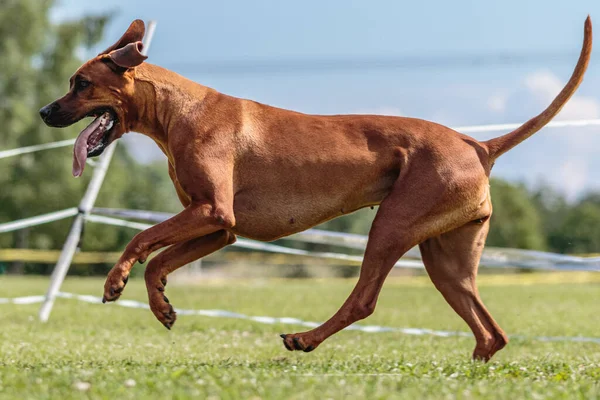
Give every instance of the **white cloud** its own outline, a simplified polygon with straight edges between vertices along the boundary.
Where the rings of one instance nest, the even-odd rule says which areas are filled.
[[[499,94],[492,95],[487,101],[487,106],[491,111],[501,113],[505,111],[506,110],[508,97],[506,94],[502,93],[497,93]]]
[[[589,167],[585,161],[579,158],[573,158],[562,164],[557,170],[557,180],[561,182],[561,186],[565,193],[571,198],[575,197],[575,195],[584,191],[588,185],[589,175],[588,177]]]
[[[498,162],[494,172],[496,176],[525,181],[535,185],[541,178],[566,194],[569,199],[573,199],[588,190],[599,189],[597,176],[600,164],[596,155],[600,150],[600,131],[595,127],[570,127],[557,129],[544,129],[501,158]],[[487,112],[505,122],[524,121],[536,115],[547,107],[567,82],[548,71],[540,70],[527,76],[515,87],[507,89],[503,88],[487,98],[486,104]],[[600,118],[600,99],[592,97],[579,95],[576,93],[569,101],[557,116],[557,120],[589,119]]]
[[[566,82],[562,81],[555,75],[548,71],[538,71],[526,77],[525,85],[533,97],[541,103],[548,105],[563,88]],[[582,96],[575,94],[556,117],[557,120],[575,119],[600,118],[600,102],[597,98]]]

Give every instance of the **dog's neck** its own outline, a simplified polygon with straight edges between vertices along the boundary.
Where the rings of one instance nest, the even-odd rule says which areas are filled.
[[[127,119],[133,122],[127,127],[129,131],[139,132],[153,139],[165,154],[169,157],[168,148],[168,138],[169,132],[178,122],[187,117],[185,107],[191,98],[200,103],[205,100],[206,96],[212,93],[217,93],[213,89],[200,85],[181,76],[176,73],[155,65],[145,63],[136,68],[135,75],[134,109],[130,110]]]

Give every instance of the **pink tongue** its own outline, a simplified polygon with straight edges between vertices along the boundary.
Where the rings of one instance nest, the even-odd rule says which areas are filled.
[[[74,145],[74,151],[73,166],[72,173],[74,177],[80,177],[84,169],[87,157],[87,142],[91,134],[97,129],[101,126],[103,117],[98,117],[79,134]]]

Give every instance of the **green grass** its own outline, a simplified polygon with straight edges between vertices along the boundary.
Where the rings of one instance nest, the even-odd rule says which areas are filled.
[[[58,299],[49,323],[41,324],[36,318],[39,305],[0,305],[0,398],[14,399],[77,398],[220,398],[224,399],[391,398],[423,399],[428,398],[507,398],[511,399],[572,398],[591,399],[600,397],[600,343],[541,342],[531,339],[515,339],[488,364],[468,360],[474,344],[473,338],[453,337],[410,336],[397,333],[374,333],[340,332],[310,354],[285,351],[278,334],[304,330],[298,326],[266,325],[242,320],[181,315],[171,332],[164,329],[148,310],[82,303],[74,300]],[[576,283],[569,283],[568,275],[542,283],[544,276],[529,274],[517,277],[481,277],[480,292],[491,312],[508,334],[568,336],[600,336],[600,275],[572,275],[579,278]],[[175,307],[203,309],[224,309],[252,315],[287,316],[316,321],[324,320],[335,312],[352,288],[354,280],[271,280],[213,281],[194,286],[169,285],[167,292]],[[386,283],[376,313],[363,323],[400,327],[413,327],[463,331],[467,328],[431,286],[421,278],[393,278]],[[12,297],[45,293],[48,278],[0,278],[0,297]],[[101,295],[103,279],[68,279],[62,290],[76,293]],[[123,298],[146,301],[145,290],[142,280],[131,279]],[[77,383],[89,384],[89,390],[78,390]]]

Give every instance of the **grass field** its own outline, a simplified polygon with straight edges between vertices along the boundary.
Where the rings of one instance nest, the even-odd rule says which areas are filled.
[[[148,310],[82,303],[74,300],[58,299],[49,323],[41,325],[36,318],[39,305],[0,305],[0,399],[89,398],[220,398],[224,399],[391,398],[506,398],[515,399],[570,398],[591,399],[600,397],[600,343],[538,342],[533,336],[600,336],[600,274],[543,275],[527,274],[519,276],[483,276],[480,283],[482,297],[493,314],[509,335],[519,334],[527,337],[515,339],[488,364],[469,361],[474,339],[462,337],[413,336],[396,333],[363,333],[348,331],[335,335],[310,354],[285,351],[278,334],[304,330],[298,326],[268,325],[242,320],[181,315],[171,332],[163,328]],[[354,280],[272,280],[212,281],[193,286],[170,284],[166,290],[175,307],[203,309],[224,309],[251,315],[286,316],[315,321],[325,320],[336,311],[352,288]],[[466,326],[424,278],[393,278],[386,283],[376,312],[364,324],[466,331]],[[0,278],[0,297],[13,297],[45,293],[48,278]],[[67,279],[62,291],[101,296],[103,279]],[[141,280],[131,279],[123,298],[146,301],[145,288]]]

